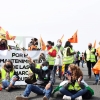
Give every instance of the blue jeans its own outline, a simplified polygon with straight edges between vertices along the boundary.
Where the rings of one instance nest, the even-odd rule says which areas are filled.
[[[11,79],[10,81],[6,80],[2,80],[2,88],[7,88],[10,84],[11,83],[14,87],[14,85],[16,81],[13,81],[13,78],[17,77],[14,75]]]
[[[60,91],[63,95],[70,96],[71,96],[71,100],[72,98],[73,100],[78,97],[81,96],[87,92],[87,89],[86,88],[82,89],[76,93],[74,94],[73,94],[69,91],[63,87],[59,89],[61,90]]]
[[[50,97],[52,90],[52,86],[47,90],[44,88],[39,87],[38,85],[28,84],[23,94],[23,96],[28,97],[31,92],[31,91],[39,95],[45,95],[48,99]]]
[[[95,74],[95,78],[96,84],[99,80],[99,74]]]
[[[82,67],[83,67],[84,61],[83,59],[81,62],[82,63]]]

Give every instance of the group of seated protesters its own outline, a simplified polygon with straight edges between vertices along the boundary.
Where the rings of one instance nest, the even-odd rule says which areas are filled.
[[[49,62],[47,61],[43,61],[43,62],[40,67],[41,68],[37,68],[38,65],[34,62],[33,61],[30,57],[27,57],[29,61],[30,66],[29,67],[32,73],[34,73],[33,78],[35,78],[33,82],[27,84],[27,85],[22,95],[23,96],[18,96],[17,95],[16,100],[29,100],[29,96],[31,92],[33,92],[37,94],[38,95],[44,95],[43,98],[43,100],[49,100],[50,97],[52,93],[53,87],[53,86],[55,83],[55,78],[54,71],[49,69]],[[66,77],[68,81],[67,85],[65,82],[64,86],[62,86],[59,90],[62,95],[63,93],[63,99],[66,100],[82,100],[82,95],[84,95],[87,91],[87,87],[86,89],[85,84],[81,84],[81,82],[83,79],[83,74],[79,67],[78,66],[74,64],[70,64],[68,68],[68,71],[66,73]],[[9,60],[8,61],[7,60],[2,68],[1,67],[0,73],[0,77],[2,81],[1,80],[2,84],[2,88],[8,91],[12,90],[10,89],[16,88],[15,83],[15,82],[19,80],[19,76],[18,75],[15,71],[13,67],[13,63]],[[35,76],[38,75],[38,77]]]
[[[33,61],[30,57],[27,57],[27,58],[29,61],[29,77],[24,81],[28,84],[27,85],[22,95],[23,96],[16,96],[16,100],[29,100],[29,96],[32,91],[38,95],[43,95],[43,100],[49,100],[49,99],[51,96],[53,89],[54,89],[53,86],[55,83],[55,74],[54,70],[52,70],[51,71],[50,66],[48,61],[46,61],[45,56],[42,52],[39,58],[39,63],[43,58],[43,63],[41,65],[34,62]],[[79,67],[80,66],[78,66],[74,64],[69,64],[68,69],[65,73],[65,78],[67,81],[63,86],[59,88],[59,92],[63,95],[63,99],[66,100],[82,100],[82,96],[87,93],[88,89],[86,88],[85,84],[82,83],[83,78],[83,74]],[[4,90],[9,91],[13,89],[20,88],[16,86],[15,87],[15,82],[18,81],[19,81],[19,77],[15,70],[14,69],[13,64],[11,60],[7,60],[4,65],[0,70],[0,78],[2,86],[2,89],[6,89]],[[38,39],[34,38],[33,38],[29,44],[28,47],[29,47],[28,50],[38,50],[37,46],[38,44]],[[2,39],[0,42],[0,50],[4,50],[8,49],[8,45],[6,40]]]

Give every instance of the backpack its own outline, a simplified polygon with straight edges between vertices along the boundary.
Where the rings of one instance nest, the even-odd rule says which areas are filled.
[[[83,99],[91,99],[94,94],[94,90],[92,89],[88,86],[86,87],[88,91],[83,95],[82,94]]]

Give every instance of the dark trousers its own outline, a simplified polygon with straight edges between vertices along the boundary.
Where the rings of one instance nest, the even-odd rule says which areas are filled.
[[[93,62],[87,61],[88,74],[90,77],[91,75],[91,68],[93,68],[96,63],[97,62]]]
[[[79,67],[80,65],[80,60],[77,60],[76,63]]]
[[[55,65],[49,65],[49,69],[52,70],[53,70],[53,66]]]
[[[71,64],[65,64],[65,73],[68,69],[68,66]]]
[[[58,66],[59,68],[59,78],[61,78],[62,74],[61,70],[62,72],[62,66]],[[53,71],[54,69],[54,76],[55,76],[57,68],[57,66],[54,66]]]
[[[64,80],[68,79],[66,77],[66,73],[65,75],[66,71],[67,73],[68,67],[70,64],[65,64],[65,68],[63,77],[63,81]]]

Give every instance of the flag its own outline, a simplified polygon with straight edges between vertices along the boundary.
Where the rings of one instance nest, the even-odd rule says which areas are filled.
[[[15,36],[13,36],[9,35],[8,31],[6,31],[6,39],[9,40],[13,40],[17,37]]]
[[[2,39],[6,39],[5,35],[1,33],[0,34],[0,38]]]
[[[92,70],[95,74],[99,74],[100,72],[100,60],[97,61],[97,62],[92,69]]]
[[[96,39],[93,45],[93,48],[96,48]]]
[[[0,38],[3,39],[9,40],[13,40],[17,37],[15,36],[13,36],[8,33],[8,31],[5,31],[1,26],[0,28]]]
[[[62,41],[60,42],[62,42],[64,38],[64,33],[63,35],[60,40]]]
[[[71,43],[78,43],[77,30],[72,37],[67,40]]]
[[[6,39],[9,40],[10,40],[10,37],[8,31],[6,31]]]
[[[41,50],[45,50],[46,48],[46,46],[41,36],[40,35],[40,40]]]
[[[6,34],[6,32],[0,25],[0,33],[5,34]]]
[[[6,35],[5,37],[6,32],[1,26],[0,28],[0,38],[2,39],[6,39]]]
[[[99,46],[96,50],[96,54],[97,52],[99,57],[100,57],[100,48]]]

